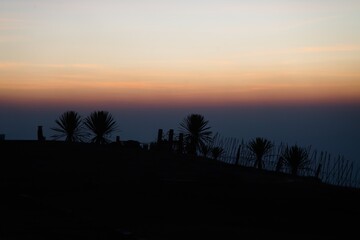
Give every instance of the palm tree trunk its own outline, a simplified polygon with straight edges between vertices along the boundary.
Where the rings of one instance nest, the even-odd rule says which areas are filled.
[[[257,157],[254,165],[255,168],[262,169],[262,158],[261,157]]]

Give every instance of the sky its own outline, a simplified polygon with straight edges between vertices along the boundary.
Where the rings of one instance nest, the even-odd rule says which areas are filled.
[[[276,140],[311,144],[355,158],[360,145],[360,140],[356,141],[360,133],[360,1],[356,0],[265,0],[190,0],[176,1],[126,0],[0,0],[0,133],[6,134],[6,139],[33,139],[38,125],[43,125],[50,136],[50,127],[54,127],[54,121],[63,112],[71,109],[86,115],[95,110],[110,110],[118,119],[122,138],[150,141],[156,136],[157,128],[177,128],[179,122],[188,114],[193,112],[204,114],[215,130],[226,136],[246,138],[262,135]]]

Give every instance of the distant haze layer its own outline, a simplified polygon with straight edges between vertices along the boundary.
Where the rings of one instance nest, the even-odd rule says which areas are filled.
[[[66,110],[76,110],[84,117],[88,116],[93,110],[107,110],[113,115],[118,124],[118,130],[110,137],[115,141],[116,136],[120,136],[120,140],[136,140],[146,144],[156,140],[158,129],[163,129],[165,135],[170,129],[174,129],[177,135],[179,131],[179,123],[190,113],[201,113],[208,120],[214,134],[218,133],[223,138],[229,137],[247,141],[255,137],[265,137],[277,144],[283,143],[288,144],[297,144],[305,147],[312,146],[312,150],[327,151],[334,156],[343,155],[347,159],[360,162],[358,155],[360,130],[360,105],[333,105],[331,106],[295,106],[281,107],[277,106],[227,107],[220,107],[160,108],[108,108],[104,106],[83,108],[77,107],[65,107],[42,108],[37,107],[21,108],[11,108],[1,107],[0,132],[6,134],[6,139],[36,139],[37,126],[42,125],[47,139],[52,139],[51,136],[56,133],[50,129],[56,126],[55,120]]]

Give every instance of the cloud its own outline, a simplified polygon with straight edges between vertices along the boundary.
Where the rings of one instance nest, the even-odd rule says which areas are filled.
[[[321,46],[305,47],[298,49],[298,51],[303,52],[313,53],[322,52],[345,52],[360,51],[360,45],[334,45],[332,46]]]
[[[0,62],[0,69],[12,69],[20,67],[26,66],[26,64],[18,62]],[[0,39],[1,41],[1,37]]]
[[[96,64],[82,64],[84,63],[78,64],[44,64],[38,63],[40,64],[35,64],[23,62],[18,62],[2,61],[4,62],[0,62],[0,69],[7,69],[26,68],[43,68],[62,69],[97,69],[102,68],[102,65]]]

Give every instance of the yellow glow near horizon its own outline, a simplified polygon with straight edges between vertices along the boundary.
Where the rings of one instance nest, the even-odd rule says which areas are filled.
[[[212,71],[208,72],[178,71],[145,70],[137,72],[133,70],[125,70],[121,71],[97,67],[73,66],[64,66],[26,67],[22,66],[18,68],[9,64],[2,64],[9,66],[12,70],[3,71],[0,75],[2,79],[10,78],[14,81],[0,81],[1,99],[11,102],[32,104],[67,103],[103,103],[125,105],[130,103],[136,105],[181,105],[188,106],[192,104],[212,105],[272,103],[331,103],[335,102],[354,103],[360,103],[360,71],[343,71],[333,70],[329,72],[309,70],[304,72],[292,69],[277,71],[272,70],[254,71]]]
[[[335,0],[328,1],[318,0],[308,2],[272,0],[265,3],[260,1],[212,1],[205,5],[200,1],[138,1],[134,3],[123,1],[51,1],[31,0],[27,1],[5,0],[0,6],[0,99],[2,103],[23,105],[30,104],[44,105],[59,104],[86,104],[101,103],[113,105],[164,106],[189,106],[195,104],[210,106],[236,104],[257,104],[270,103],[277,104],[360,103],[360,2],[351,0],[346,2]]]

